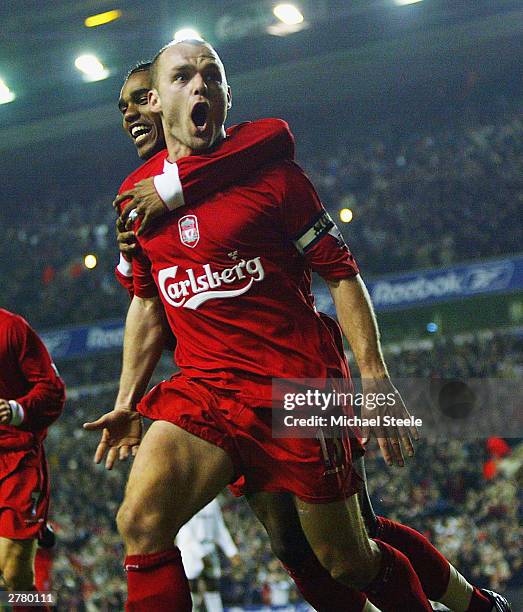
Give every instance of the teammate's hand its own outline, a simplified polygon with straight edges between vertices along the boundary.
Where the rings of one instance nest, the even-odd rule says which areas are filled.
[[[117,459],[124,460],[128,458],[130,454],[136,455],[142,436],[142,420],[139,413],[132,410],[115,409],[93,422],[86,423],[82,426],[87,430],[103,430],[100,442],[96,450],[94,459],[95,463],[100,463],[107,452],[105,465],[107,469],[111,469]]]
[[[0,424],[5,425],[9,424],[12,418],[12,410],[10,405],[8,401],[4,399],[0,399]]]
[[[375,436],[384,459],[390,467],[396,463],[400,468],[404,466],[404,452],[411,458],[414,454],[412,440],[419,440],[419,435],[417,429],[414,425],[394,425],[386,423],[386,417],[404,420],[411,418],[401,396],[388,377],[380,379],[367,379],[363,380],[364,403],[361,410],[361,418],[366,419],[378,419],[380,424],[372,427],[362,427],[363,444],[368,444],[371,434]]]
[[[154,184],[154,178],[150,177],[139,182],[132,189],[122,193],[113,201],[113,207],[118,211],[125,200],[131,200],[125,207],[121,213],[120,217],[126,230],[132,229],[135,220],[129,219],[129,215],[134,209],[137,215],[141,217],[141,223],[136,235],[141,235],[154,220],[166,214],[168,209],[156,190]]]
[[[116,221],[116,235],[119,251],[127,258],[132,257],[137,250],[137,243],[134,231],[126,231],[125,224],[119,216]]]

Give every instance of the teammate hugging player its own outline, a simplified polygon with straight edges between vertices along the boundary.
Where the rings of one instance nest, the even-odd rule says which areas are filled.
[[[344,587],[342,583],[367,591],[371,600],[383,610],[431,610],[411,565],[401,553],[383,542],[368,540],[354,495],[345,503],[338,501],[355,490],[357,483],[346,457],[344,490],[339,491],[337,479],[324,476],[321,452],[317,441],[273,440],[270,435],[270,377],[321,377],[346,374],[346,363],[303,291],[303,279],[312,267],[321,272],[331,286],[339,316],[363,374],[392,389],[381,355],[374,318],[353,259],[344,245],[328,231],[332,228],[310,184],[295,165],[280,162],[218,195],[170,215],[163,224],[139,239],[144,252],[133,261],[135,295],[128,314],[121,386],[115,410],[90,427],[107,428],[97,451],[98,461],[108,449],[108,466],[137,447],[141,434],[139,416],[134,412],[161,349],[162,310],[151,275],[151,267],[172,328],[180,340],[176,356],[181,373],[153,390],[137,408],[155,419],[138,452],[118,521],[128,549],[129,609],[190,610],[183,570],[171,538],[186,520],[235,476],[245,477],[244,492],[255,494],[273,508],[293,493],[296,506],[285,506],[290,523],[300,514],[302,527],[318,559],[341,584],[335,604],[327,591],[337,583],[318,575],[323,594],[319,610],[375,610],[361,592]],[[174,162],[182,147],[204,152],[222,139],[227,91],[222,64],[209,46],[197,42],[169,46],[156,58],[157,89],[152,102],[163,114],[170,160]],[[130,177],[129,187],[143,177],[161,173],[166,154]],[[325,219],[325,230],[314,244],[307,239],[309,227],[319,218]],[[473,610],[490,610],[493,604],[478,592]],[[401,458],[398,435],[392,438],[398,462]],[[164,457],[165,465],[154,464],[154,454]],[[401,431],[407,449],[411,450],[407,431]]]
[[[34,591],[34,559],[38,537],[45,531],[49,502],[49,478],[43,443],[49,426],[56,420],[62,411],[65,399],[65,388],[43,343],[23,318],[0,308],[0,547],[0,572],[9,591]],[[15,605],[14,610],[33,609]]]

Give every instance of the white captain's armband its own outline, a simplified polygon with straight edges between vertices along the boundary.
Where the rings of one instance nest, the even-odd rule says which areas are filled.
[[[302,229],[299,234],[293,237],[292,241],[296,248],[301,254],[306,254],[324,235],[329,234],[336,238],[340,246],[345,244],[343,239],[339,230],[327,211],[324,210]]]

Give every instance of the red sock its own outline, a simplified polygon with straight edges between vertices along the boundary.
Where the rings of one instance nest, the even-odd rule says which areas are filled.
[[[363,593],[342,584],[333,579],[328,571],[322,566],[314,555],[310,555],[308,558],[302,559],[291,567],[284,565],[286,570],[294,581],[298,589],[306,601],[318,612],[361,612],[365,605],[367,598]]]
[[[480,592],[478,588],[474,587],[472,596],[467,612],[491,612],[493,609],[493,605],[491,601],[487,596]]]
[[[377,517],[378,526],[376,532],[375,537],[403,553],[409,560],[421,583],[424,592],[428,599],[436,601],[446,593],[449,582],[450,574],[449,563],[441,553],[423,536],[418,532],[411,528],[383,517]]]
[[[382,553],[382,563],[380,571],[374,580],[366,587],[365,592],[371,602],[384,612],[397,612],[401,610],[408,610],[408,612],[431,612],[432,609],[424,593],[420,582],[411,564],[404,554],[380,540],[374,540],[378,545]]]
[[[166,551],[151,554],[139,555],[128,555],[125,560],[125,568],[127,573],[128,591],[127,603],[125,608],[127,612],[174,612],[191,612],[192,604],[189,586],[183,566],[180,552],[177,547]]]

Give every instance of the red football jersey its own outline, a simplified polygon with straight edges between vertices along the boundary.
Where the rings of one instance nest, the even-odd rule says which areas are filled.
[[[281,158],[294,159],[294,138],[286,122],[276,118],[266,118],[233,126],[227,129],[227,138],[215,149],[198,155],[186,156],[176,163],[180,183],[183,189],[183,199],[188,204],[192,204],[212,193],[224,188],[251,172],[256,171],[265,164]],[[117,279],[132,297],[133,288],[131,264],[120,256],[120,262],[115,271]],[[168,172],[172,165],[167,160],[167,153],[165,149],[157,154],[158,158],[163,160],[160,173]],[[119,189],[120,194],[131,186],[128,178]]]
[[[40,443],[46,436],[47,428],[61,413],[65,399],[65,386],[58,374],[46,348],[36,333],[23,318],[4,309],[0,309],[0,399],[16,400],[24,410],[24,420],[18,427],[0,425],[0,449],[13,450],[30,448]]]
[[[320,378],[345,376],[346,364],[335,344],[332,335],[312,305],[305,286],[312,269],[328,279],[349,278],[359,273],[356,262],[320,201],[312,185],[299,167],[292,162],[278,162],[229,188],[171,213],[160,226],[139,237],[142,253],[133,259],[134,292],[139,298],[160,295],[171,327],[179,342],[174,357],[184,376],[206,379],[210,384],[236,391],[253,405],[270,405],[272,378]],[[162,171],[163,159],[157,155],[132,175],[131,184]]]

